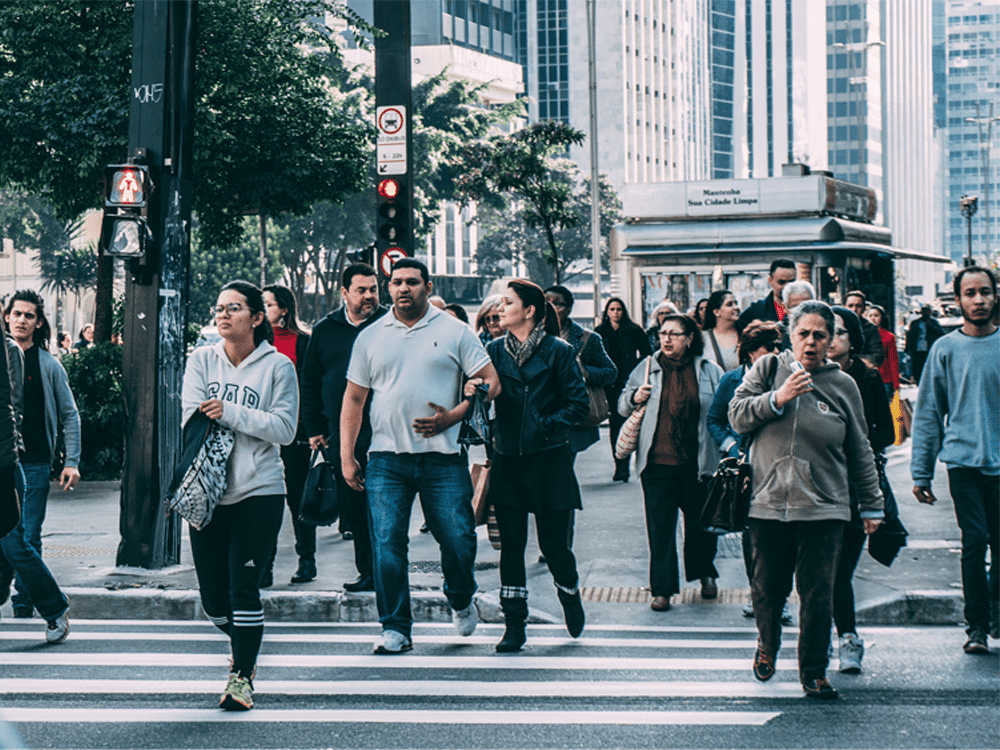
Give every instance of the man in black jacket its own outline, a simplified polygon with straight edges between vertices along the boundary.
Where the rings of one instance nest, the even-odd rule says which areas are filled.
[[[764,299],[753,303],[740,315],[737,324],[738,331],[742,332],[751,321],[758,320],[778,322],[784,319],[786,313],[785,308],[781,301],[784,286],[796,278],[796,267],[794,261],[785,258],[776,260],[771,263],[767,281],[772,290]]]
[[[854,312],[861,322],[864,339],[864,350],[858,353],[860,357],[870,362],[877,368],[881,366],[884,360],[884,354],[881,339],[878,328],[865,318],[863,314],[867,305],[867,299],[864,293],[858,290],[851,290],[845,296],[844,306]]]
[[[944,335],[944,331],[938,322],[931,317],[931,307],[926,305],[921,308],[921,316],[912,322],[907,330],[905,345],[905,351],[911,357],[914,380],[918,385],[931,347],[936,340]]]
[[[360,331],[385,314],[387,309],[379,305],[378,279],[375,269],[368,264],[358,263],[349,266],[344,272],[342,283],[343,305],[317,323],[313,329],[303,368],[301,387],[301,413],[312,448],[325,447],[338,481],[338,491],[352,531],[358,579],[344,584],[346,591],[373,591],[372,550],[368,522],[366,493],[353,490],[344,482],[339,459],[339,426],[342,402],[347,382],[346,376],[354,342]],[[361,431],[355,450],[356,459],[364,468],[371,439],[371,428],[366,404]]]

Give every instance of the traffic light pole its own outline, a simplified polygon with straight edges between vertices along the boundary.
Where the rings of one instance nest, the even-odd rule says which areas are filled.
[[[123,369],[123,391],[126,409],[125,454],[121,492],[120,531],[116,565],[156,568],[180,562],[180,519],[163,505],[179,455],[182,429],[180,397],[185,355],[184,338],[187,312],[194,105],[194,65],[197,0],[136,0],[135,9],[129,136],[129,156],[144,153],[154,190],[150,198],[148,222],[152,236],[143,259],[131,260],[126,282]]]

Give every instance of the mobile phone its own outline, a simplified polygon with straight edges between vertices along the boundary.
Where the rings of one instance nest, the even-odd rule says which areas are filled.
[[[791,364],[791,369],[793,372],[803,370],[804,368],[802,364],[798,361],[794,360]]]

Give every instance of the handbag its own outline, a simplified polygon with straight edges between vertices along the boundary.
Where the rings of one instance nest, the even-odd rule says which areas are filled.
[[[591,386],[584,383],[588,394],[589,404],[589,414],[578,425],[584,427],[595,427],[601,425],[610,415],[610,410],[606,394],[602,386]],[[585,331],[582,339],[581,354],[585,349],[592,332],[591,331]],[[585,369],[578,354],[577,361],[585,380]]]
[[[199,411],[195,411],[184,426],[183,441],[184,449],[181,460],[171,485],[171,490],[166,500],[167,507],[181,515],[193,529],[200,530],[210,523],[214,511],[227,487],[226,470],[229,457],[235,441],[234,431],[209,418]]]
[[[458,439],[458,443],[465,446],[482,445],[488,445],[492,443],[492,425],[489,418],[489,403],[487,399],[490,386],[484,384],[477,386],[474,395],[469,399],[470,405],[462,421]]]
[[[299,508],[298,521],[314,526],[328,526],[334,523],[340,515],[336,476],[326,454],[326,449],[322,446],[311,454],[309,471],[307,475]]]
[[[707,532],[720,535],[746,530],[752,487],[752,471],[750,465],[741,458],[728,457],[721,460],[718,469],[708,483],[706,502],[699,519],[702,528]]]
[[[474,463],[471,467],[471,479],[473,487],[473,494],[472,503],[475,516],[475,525],[479,526],[487,523],[488,508],[487,499],[489,488],[490,462],[488,458],[485,463]]]
[[[636,408],[623,424],[615,447],[615,457],[619,460],[626,460],[637,448],[641,426],[648,402],[648,401]],[[647,357],[644,385],[649,385],[650,379],[650,370],[652,357]]]

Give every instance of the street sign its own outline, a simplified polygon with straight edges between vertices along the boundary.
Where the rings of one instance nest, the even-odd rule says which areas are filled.
[[[390,277],[394,264],[408,255],[398,246],[392,246],[383,251],[380,257],[380,268],[386,277]]]
[[[406,107],[398,105],[392,106],[382,106],[377,108],[377,127],[378,131],[377,146],[377,170],[379,175],[407,174],[407,146]]]

